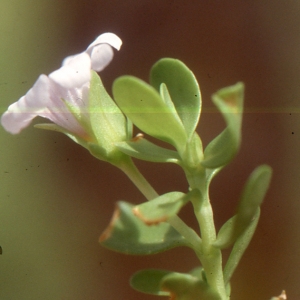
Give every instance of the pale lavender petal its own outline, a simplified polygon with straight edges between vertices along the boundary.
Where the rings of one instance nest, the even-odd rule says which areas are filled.
[[[49,74],[49,78],[50,78],[55,82],[65,88],[68,89],[77,87],[77,88],[81,87],[85,83],[90,81],[91,59],[87,53],[83,52],[83,53],[76,55],[68,57],[64,60],[61,68]]]
[[[92,49],[91,56],[91,65],[92,69],[98,72],[102,71],[111,61],[114,55],[111,46],[110,46],[106,44],[102,44],[97,46],[96,46]]]
[[[122,42],[120,38],[119,37],[112,33],[105,33],[101,35],[94,41],[94,42],[90,44],[86,51],[90,56],[91,58],[91,63],[92,69],[98,72],[102,71],[111,61],[113,57],[114,54],[112,49],[111,46],[119,50],[122,44]]]
[[[48,83],[47,87],[44,91],[47,95],[48,100],[45,104],[45,109],[39,112],[38,115],[47,118],[56,124],[60,126],[70,132],[78,135],[79,136],[84,137],[87,135],[85,131],[74,116],[64,102],[68,102],[72,106],[79,107],[81,111],[81,109],[84,104],[83,100],[78,96],[81,96],[81,89],[72,89],[68,90],[59,85],[55,82],[48,78]],[[90,83],[86,83],[86,85]]]
[[[122,44],[122,40],[116,35],[112,33],[105,33],[100,35],[87,47],[86,52],[89,52],[90,48],[100,44],[108,44],[115,48],[115,49],[120,50]]]
[[[13,134],[16,134],[29,125],[32,120],[37,116],[45,117],[60,126],[71,132],[83,137],[87,135],[85,131],[68,109],[62,99],[70,100],[70,92],[54,82],[45,75],[41,75],[35,83],[33,87],[28,91],[26,95],[22,97],[16,102],[9,106],[8,110],[2,115],[1,123],[5,130]],[[76,103],[76,99],[72,102]]]
[[[29,125],[33,118],[37,116],[39,112],[41,112],[45,106],[45,104],[49,98],[47,98],[47,92],[44,91],[47,86],[48,79],[46,75],[41,75],[35,83],[33,87],[29,90],[25,96],[21,97],[18,101],[14,103],[9,106],[7,111],[2,115],[1,119],[1,123],[5,130],[13,134],[16,134]],[[39,96],[42,95],[42,97]]]
[[[1,119],[1,123],[5,130],[10,133],[12,134],[16,134],[20,133],[21,130],[28,126],[34,117],[36,117],[36,115],[37,114],[24,111],[23,110],[24,104],[24,100],[25,96],[23,96],[19,101],[14,103],[9,106],[7,111],[2,115]]]

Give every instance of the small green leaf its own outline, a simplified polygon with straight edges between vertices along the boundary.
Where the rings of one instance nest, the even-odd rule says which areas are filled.
[[[147,255],[162,252],[175,247],[184,246],[189,246],[188,242],[172,227],[167,223],[161,223],[155,226],[147,226],[138,218],[132,212],[133,205],[123,202],[118,202],[118,204],[110,224],[100,237],[99,242],[104,246],[112,250],[127,254],[138,255]]]
[[[184,128],[177,114],[176,110],[167,105],[155,89],[140,79],[130,76],[122,76],[115,80],[113,86],[113,94],[117,103],[125,115],[139,128],[146,133],[154,137],[172,144],[178,150],[182,152],[186,144],[187,138]]]
[[[209,285],[205,282],[197,277],[190,274],[184,274],[174,272],[164,276],[161,282],[161,290],[171,293],[171,299],[178,300],[193,300],[197,299],[206,300],[221,300],[220,296],[211,289]]]
[[[155,87],[157,91],[161,91],[161,85],[165,84],[179,116],[182,122],[189,140],[190,139],[197,126],[199,120],[201,108],[201,95],[198,83],[192,71],[183,63],[179,60],[170,58],[163,58],[154,64],[151,70],[150,77],[150,84]]]
[[[237,213],[237,221],[241,225],[249,222],[253,217],[257,209],[261,204],[265,196],[270,184],[272,174],[272,170],[270,166],[266,165],[261,165],[254,170],[247,181],[243,191]]]
[[[140,292],[142,292],[148,294],[163,296],[167,296],[171,295],[167,292],[161,291],[160,287],[160,283],[164,276],[165,276],[171,273],[170,271],[153,269],[146,269],[148,270],[143,270],[139,271],[132,276],[130,280],[130,283],[131,287]]]
[[[101,80],[99,76],[96,72],[92,71],[92,76],[90,84],[89,99],[89,110],[91,126],[94,134],[97,140],[99,146],[105,150],[109,157],[110,153],[116,150],[114,143],[119,142],[126,140],[128,135],[128,131],[126,119],[119,108],[111,98],[105,89]]]
[[[261,165],[254,170],[247,181],[243,191],[236,215],[227,221],[222,227],[219,232],[216,240],[214,246],[221,248],[226,248],[233,244],[237,239],[251,224],[257,217],[259,213],[259,208],[264,198],[270,183],[272,171],[270,167],[266,165]]]
[[[243,106],[244,91],[244,87],[243,83],[237,83],[237,84],[220,90],[215,94],[213,96],[213,101],[222,114],[227,124],[225,130],[209,143],[204,152],[204,160],[200,163],[207,168],[217,168],[226,165],[236,154],[239,148],[241,140],[241,130]]]
[[[217,236],[216,240],[213,245],[216,247],[223,249],[228,247],[233,244],[238,237],[237,227],[237,223],[236,220],[237,216],[235,215],[224,223],[222,227],[220,229]]]
[[[178,213],[183,205],[185,205],[189,199],[184,193],[178,192],[171,192],[160,196],[148,202],[143,203],[134,207],[133,210],[134,214],[140,219],[147,225],[156,225],[167,220]]]
[[[260,214],[260,208],[258,208],[257,212],[253,220],[246,229],[237,239],[233,247],[224,269],[224,281],[226,285],[228,285],[233,274],[242,257],[250,242],[253,236],[257,226],[259,220]]]
[[[121,142],[115,144],[119,150],[126,154],[135,158],[147,161],[154,162],[159,162],[163,163],[165,162],[174,163],[178,164],[180,160],[179,154],[175,151],[163,148],[156,145],[143,138],[142,134],[141,136],[137,136],[130,141]]]

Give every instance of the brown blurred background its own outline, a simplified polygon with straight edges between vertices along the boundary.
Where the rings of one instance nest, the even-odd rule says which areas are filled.
[[[114,78],[124,74],[134,75],[147,80],[150,67],[161,57],[174,57],[182,60],[193,70],[200,84],[203,98],[203,110],[198,131],[205,145],[224,128],[224,121],[212,107],[210,95],[220,88],[241,81],[245,82],[246,92],[242,147],[236,159],[217,176],[212,185],[211,195],[218,228],[232,215],[241,190],[248,175],[258,164],[267,163],[275,169],[271,187],[263,206],[261,220],[255,236],[232,280],[232,299],[269,299],[286,289],[289,299],[298,299],[300,295],[298,280],[300,273],[300,187],[299,183],[300,151],[300,57],[300,3],[296,1],[212,1],[154,0],[150,1],[118,0],[103,1],[39,0],[2,0],[0,6],[0,104],[2,112],[28,90],[41,72],[47,74],[59,67],[65,56],[83,51],[98,34],[108,31],[118,34],[123,40],[122,48],[108,68],[100,74],[109,92]],[[198,264],[193,253],[186,249],[179,249],[149,257],[132,257],[111,252],[98,246],[98,237],[109,221],[116,201],[121,200],[137,203],[145,200],[128,179],[116,169],[91,157],[86,151],[61,134],[37,130],[31,126],[19,135],[13,137],[0,128],[0,241],[3,251],[0,261],[0,300],[56,299],[69,300],[106,299],[156,299],[131,290],[127,282],[132,273],[143,268],[163,268],[186,273]],[[159,193],[175,190],[186,191],[187,187],[184,176],[178,167],[171,165],[139,163],[140,168]],[[183,218],[192,219],[191,207],[187,206],[182,213]]]

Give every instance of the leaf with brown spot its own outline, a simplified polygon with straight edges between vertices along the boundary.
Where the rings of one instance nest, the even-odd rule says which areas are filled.
[[[120,201],[118,203],[114,214],[112,220],[107,228],[100,237],[99,242],[105,247],[118,252],[135,255],[145,255],[159,253],[175,247],[184,246],[189,246],[189,244],[184,237],[179,234],[174,228],[167,223],[161,223],[155,226],[148,226],[133,214],[133,205]]]

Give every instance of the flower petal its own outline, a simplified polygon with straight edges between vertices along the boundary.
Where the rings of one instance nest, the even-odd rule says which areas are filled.
[[[85,99],[83,99],[83,90],[87,89],[87,86],[89,86],[89,82],[87,82],[80,88],[71,89],[67,89],[58,84],[50,78],[46,76],[42,79],[46,82],[44,90],[40,94],[40,90],[36,92],[36,102],[39,102],[40,105],[43,105],[44,109],[40,110],[37,115],[49,119],[49,120],[70,132],[84,138],[88,135],[84,129],[67,106],[66,103],[72,107],[76,108],[79,111],[85,112]]]
[[[122,40],[116,35],[112,33],[105,33],[100,35],[87,47],[86,52],[89,52],[90,48],[100,44],[108,44],[118,50],[120,50],[122,44]]]
[[[114,55],[111,46],[119,50],[122,44],[122,42],[120,38],[114,34],[112,33],[105,33],[99,36],[98,37],[94,42],[89,45],[86,51],[90,56],[91,58],[91,63],[92,69],[98,72],[102,71],[111,61]]]
[[[98,72],[102,71],[111,61],[114,55],[111,46],[110,46],[106,44],[100,44],[102,45],[98,45],[93,48],[91,54],[91,61],[92,69]]]
[[[35,118],[38,114],[44,108],[47,101],[47,94],[45,91],[47,84],[48,79],[46,75],[40,75],[40,76],[31,89],[27,92],[25,96],[21,97],[18,101],[14,103],[9,106],[7,111],[2,115],[1,119],[1,123],[5,130],[13,134],[18,134],[21,130],[29,125],[33,118]],[[38,98],[40,94],[42,97]]]
[[[20,133],[20,131],[29,125],[32,120],[32,119],[37,115],[32,113],[26,112],[22,112],[22,108],[26,105],[24,105],[25,100],[25,96],[24,96],[18,100],[20,101],[14,103],[9,106],[7,111],[2,115],[1,119],[1,123],[5,130],[10,133],[12,134],[16,134]]]
[[[90,81],[91,59],[87,53],[84,52],[77,55],[67,57],[64,60],[61,68],[49,74],[49,78],[50,78],[55,82],[63,87],[67,89],[73,88],[77,88],[81,87],[85,83]]]
[[[80,89],[67,90],[49,78],[45,75],[40,75],[40,76],[31,89],[22,97],[16,102],[9,106],[8,110],[3,115],[1,119],[2,126],[9,132],[13,134],[16,134],[29,125],[32,120],[37,116],[45,117],[65,129],[82,137],[86,137],[86,132],[68,109],[62,99],[64,99],[72,105],[78,105],[84,103],[78,95],[82,93]]]

